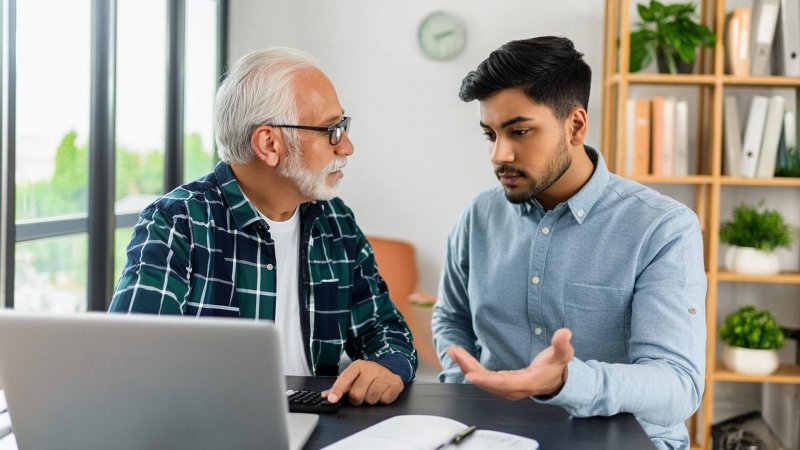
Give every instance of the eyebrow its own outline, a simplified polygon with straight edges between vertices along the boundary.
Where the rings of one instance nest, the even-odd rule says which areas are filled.
[[[517,123],[527,121],[534,120],[534,119],[522,116],[519,116],[512,118],[501,123],[500,127],[501,129]],[[492,128],[487,125],[481,121],[480,124],[483,128]]]
[[[338,119],[343,116],[344,116],[345,112],[345,111],[343,108],[342,111],[340,115],[337,115],[331,116],[325,120],[324,121],[325,123],[330,122],[332,122]]]

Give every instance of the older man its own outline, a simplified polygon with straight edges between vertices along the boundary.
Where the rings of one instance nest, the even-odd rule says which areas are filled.
[[[236,317],[274,320],[281,331],[286,374],[336,376],[343,351],[354,360],[324,395],[333,403],[347,393],[351,403],[391,403],[415,374],[417,360],[409,330],[389,298],[385,283],[377,271],[372,249],[356,223],[351,210],[334,193],[353,146],[348,135],[350,117],[345,116],[333,85],[308,54],[293,49],[278,48],[250,53],[236,63],[219,89],[214,106],[215,131],[221,161],[212,173],[176,189],[148,206],[142,213],[127,250],[128,261],[122,273],[110,309],[114,312],[126,312]]]

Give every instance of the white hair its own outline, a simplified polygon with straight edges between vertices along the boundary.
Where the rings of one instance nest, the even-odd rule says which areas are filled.
[[[256,127],[268,123],[295,124],[297,116],[294,99],[294,89],[293,82],[298,71],[308,68],[319,68],[317,63],[309,53],[290,48],[279,47],[270,49],[254,51],[240,58],[230,70],[217,92],[213,108],[215,136],[220,160],[230,164],[246,164],[252,159],[251,136]],[[289,147],[296,146],[298,142],[296,129],[283,128]]]

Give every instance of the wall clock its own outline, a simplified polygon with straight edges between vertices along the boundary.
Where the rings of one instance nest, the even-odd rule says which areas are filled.
[[[436,60],[444,60],[453,58],[459,54],[464,47],[466,39],[466,32],[465,28],[461,22],[449,13],[442,11],[436,11],[425,17],[420,24],[418,30],[418,43],[424,54],[429,57]]]

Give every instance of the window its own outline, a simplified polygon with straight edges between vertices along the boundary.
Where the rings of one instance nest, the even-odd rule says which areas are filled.
[[[20,221],[86,213],[88,202],[88,141],[90,96],[90,0],[67,2],[59,0],[25,0],[18,3],[17,17],[16,130],[16,220]]]
[[[185,72],[192,75],[185,78],[184,151],[184,181],[191,181],[211,171],[215,162],[212,129],[212,108],[218,80],[217,72],[218,60],[217,42],[215,38],[217,31],[217,5],[215,0],[194,0],[186,3],[185,58]]]
[[[167,9],[166,0],[118,1],[117,22],[116,143],[116,163],[115,210],[116,214],[137,213],[163,193],[165,132],[166,118],[166,93],[167,59],[165,42],[167,38]]]
[[[2,25],[3,83],[2,126],[5,162],[0,166],[3,198],[14,200],[0,205],[0,271],[0,305],[24,310],[74,312],[105,308],[103,302],[89,301],[88,294],[115,282],[125,262],[125,250],[140,211],[165,191],[167,161],[182,153],[167,145],[169,130],[177,130],[186,150],[178,166],[183,168],[185,180],[210,171],[214,164],[211,124],[211,111],[225,45],[224,19],[228,0],[0,0],[4,14]],[[88,220],[103,209],[91,201],[89,186],[97,186],[96,192],[113,192],[116,233],[111,236],[96,235]],[[100,242],[115,255],[112,267],[98,267],[99,258],[88,251],[90,243]],[[102,167],[93,157],[99,154],[114,155],[115,180],[101,180]],[[108,109],[92,108],[92,97],[113,92]],[[91,54],[109,55],[113,69],[105,70]],[[182,107],[171,113],[169,98],[183,99]],[[113,138],[99,146],[98,132]],[[179,84],[166,81],[187,74]],[[169,53],[172,47],[182,51]]]

